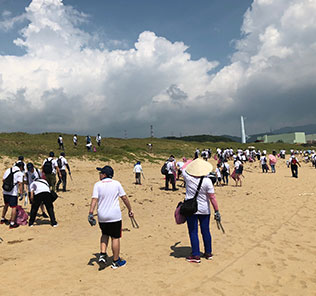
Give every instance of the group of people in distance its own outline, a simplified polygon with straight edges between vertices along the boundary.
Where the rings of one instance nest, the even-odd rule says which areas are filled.
[[[91,137],[88,134],[86,137],[86,145],[87,151],[92,151],[92,149],[95,150],[96,148],[93,149],[93,145]],[[64,150],[64,144],[63,140],[62,135],[59,135],[57,141],[57,142],[59,146],[59,150]],[[102,138],[99,132],[96,137],[96,142],[99,148],[101,146],[101,142]],[[73,143],[76,148],[78,144],[78,135],[76,134],[74,134],[73,139]]]

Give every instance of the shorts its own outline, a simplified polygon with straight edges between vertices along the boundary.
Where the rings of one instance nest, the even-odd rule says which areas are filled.
[[[19,197],[15,196],[5,194],[3,195],[4,199],[4,203],[9,205],[12,208],[16,207],[18,203],[18,198]]]
[[[109,236],[113,238],[121,238],[122,228],[122,221],[120,220],[121,221],[111,222],[99,222],[99,226],[101,230],[103,235],[105,235]]]

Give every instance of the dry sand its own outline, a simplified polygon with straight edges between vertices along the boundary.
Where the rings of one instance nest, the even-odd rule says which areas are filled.
[[[214,257],[212,261],[202,260],[201,264],[187,263],[184,258],[191,252],[186,225],[176,225],[173,217],[175,206],[184,196],[184,188],[176,192],[166,192],[161,189],[164,183],[163,177],[160,173],[160,164],[143,164],[146,179],[141,186],[135,185],[131,164],[113,164],[116,179],[121,182],[132,204],[136,219],[141,228],[134,230],[122,203],[123,219],[123,236],[121,242],[121,256],[128,261],[126,267],[114,271],[109,267],[99,271],[97,260],[100,232],[98,226],[92,227],[86,222],[93,185],[99,179],[95,167],[101,163],[70,160],[74,180],[68,183],[69,192],[63,193],[61,198],[55,202],[55,211],[59,227],[53,229],[46,218],[39,217],[33,228],[25,226],[10,230],[4,225],[0,225],[0,237],[4,240],[0,245],[0,268],[1,276],[0,295],[184,295],[205,295],[209,294],[224,295],[316,295],[316,184],[315,180],[316,170],[309,164],[303,164],[299,171],[299,179],[291,178],[284,161],[278,160],[276,174],[262,174],[258,163],[246,165],[244,174],[243,187],[216,187],[216,194],[226,234],[222,234],[216,227],[213,218],[211,224]],[[4,159],[1,159],[0,174],[4,173]],[[0,201],[0,211],[4,204]]]

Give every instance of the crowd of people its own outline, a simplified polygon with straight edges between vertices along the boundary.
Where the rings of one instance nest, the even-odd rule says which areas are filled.
[[[85,143],[86,142],[85,146],[88,152],[92,151],[92,149],[95,153],[97,147],[93,146],[92,140],[90,135],[88,135],[87,134]],[[62,135],[59,135],[57,139],[58,147],[59,150],[65,150],[64,143]],[[97,146],[100,147],[102,138],[100,134],[101,133],[98,133],[95,139]],[[78,145],[78,135],[76,134],[74,134],[73,139],[73,143],[74,147],[77,147]]]
[[[187,222],[192,251],[186,259],[189,262],[200,263],[201,259],[198,234],[198,225],[200,225],[204,246],[203,257],[208,260],[212,259],[212,237],[210,231],[211,205],[214,211],[214,218],[217,223],[221,223],[221,216],[215,194],[214,186],[228,186],[231,178],[235,181],[235,186],[242,186],[243,169],[247,162],[260,161],[262,173],[276,173],[277,158],[285,159],[285,150],[268,154],[266,150],[261,151],[249,146],[246,150],[229,148],[223,149],[217,148],[213,156],[216,163],[215,170],[209,160],[212,156],[212,149],[196,149],[192,160],[184,157],[178,162],[173,154],[167,160],[161,168],[161,172],[165,177],[164,189],[169,191],[169,184],[172,191],[177,191],[176,181],[180,179],[187,192],[183,203],[187,206],[190,202],[195,201],[195,210],[188,215],[184,214],[183,221]],[[51,226],[56,227],[58,224],[56,220],[53,203],[58,196],[56,192],[67,192],[67,171],[71,179],[71,170],[64,151],[62,135],[58,137],[59,147],[62,151],[57,159],[53,151],[48,153],[48,157],[44,159],[42,166],[38,168],[31,162],[26,163],[23,156],[19,157],[12,167],[7,169],[3,176],[3,191],[4,205],[1,218],[1,224],[8,224],[10,229],[20,227],[16,221],[18,201],[24,201],[24,205],[29,200],[31,204],[28,226],[33,227],[39,208],[42,216],[50,219]],[[128,210],[128,216],[134,218],[132,207],[122,186],[118,181],[113,179],[114,171],[111,166],[105,166],[97,169],[99,173],[99,180],[94,184],[90,208],[88,214],[88,221],[92,227],[97,224],[94,215],[96,207],[101,237],[99,264],[107,264],[108,260],[107,250],[110,238],[113,257],[112,268],[116,269],[125,265],[127,261],[120,257],[120,242],[122,226],[122,215],[119,203],[120,198]],[[291,168],[292,176],[297,178],[300,164],[297,156],[301,155],[305,161],[310,161],[316,169],[316,151],[297,151],[291,150],[287,165]],[[143,169],[140,161],[137,161],[133,168],[136,185],[142,185]],[[96,139],[99,147],[101,144],[101,137],[99,133]],[[6,214],[11,207],[11,214],[10,219],[6,219]],[[77,135],[74,135],[74,145],[78,145]],[[91,137],[87,136],[86,141],[91,144]]]

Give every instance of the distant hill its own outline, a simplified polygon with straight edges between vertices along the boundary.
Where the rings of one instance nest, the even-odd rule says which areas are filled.
[[[309,124],[311,125],[307,125],[292,127],[286,127],[275,130],[274,130],[271,132],[262,133],[258,134],[251,135],[247,138],[247,142],[249,143],[254,142],[258,139],[256,138],[261,136],[268,135],[273,135],[289,133],[300,132],[305,132],[306,135],[311,134],[316,134],[316,124]]]
[[[231,138],[235,138],[234,137],[228,136],[221,136],[203,135],[195,135],[191,136],[175,137],[173,136],[168,137],[164,137],[164,139],[175,140],[180,140],[190,142],[236,142]]]
[[[280,129],[274,130],[273,129],[272,134],[290,133],[295,132],[305,132],[305,134],[316,134],[316,124],[309,124],[311,125],[307,125],[292,127],[285,127]]]

